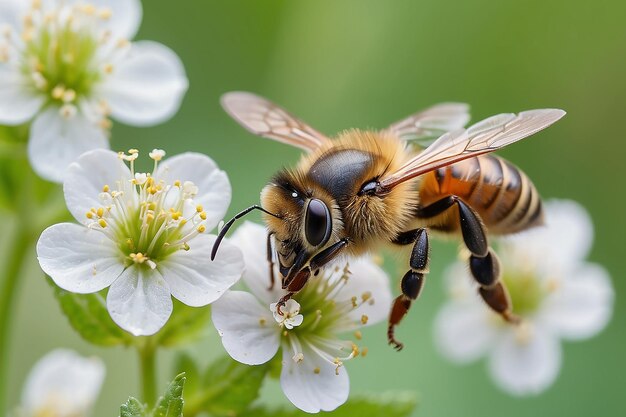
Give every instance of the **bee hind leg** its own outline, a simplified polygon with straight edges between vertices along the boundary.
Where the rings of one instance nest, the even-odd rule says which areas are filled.
[[[404,245],[414,243],[409,263],[411,268],[403,277],[401,283],[402,294],[395,299],[389,318],[387,335],[389,344],[399,351],[403,348],[403,344],[395,338],[395,328],[409,311],[413,300],[418,298],[424,285],[425,275],[428,271],[429,257],[429,246],[427,230],[422,228],[403,233],[393,243]]]
[[[486,234],[478,215],[464,202],[456,196],[452,195],[444,198],[418,211],[418,217],[424,218],[433,217],[440,214],[455,204],[457,205],[459,214],[460,227],[464,242],[471,254],[469,260],[470,271],[476,282],[480,285],[478,292],[487,305],[502,317],[505,321],[516,324],[520,321],[519,317],[513,314],[510,298],[506,289],[500,279],[500,263],[495,253],[488,245]]]

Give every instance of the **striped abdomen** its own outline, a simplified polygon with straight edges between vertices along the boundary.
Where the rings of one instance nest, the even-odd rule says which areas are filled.
[[[491,154],[487,154],[459,162],[450,166],[444,167],[424,175],[420,188],[420,205],[424,207],[446,196],[455,195],[463,199],[479,214],[490,233],[500,234],[513,233],[541,224],[543,220],[542,204],[536,188],[524,173],[508,161]],[[458,229],[458,216],[442,216],[433,227],[448,231]]]

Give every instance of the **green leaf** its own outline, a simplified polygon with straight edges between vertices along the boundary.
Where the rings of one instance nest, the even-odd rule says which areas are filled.
[[[326,415],[336,417],[378,417],[382,416],[387,417],[407,417],[413,412],[417,404],[417,400],[415,395],[407,393],[388,393],[386,394],[352,398],[333,412],[323,413]],[[263,407],[254,407],[237,416],[240,417],[300,417],[311,416],[311,414],[292,408],[274,408],[270,409]]]
[[[146,407],[142,404],[134,397],[129,397],[126,403],[122,404],[120,408],[120,417],[146,417]]]
[[[201,388],[202,379],[200,375],[200,371],[198,366],[194,359],[186,352],[181,352],[176,356],[174,367],[176,374],[185,373],[187,380],[185,386],[185,396],[188,398],[195,396]]]
[[[160,397],[152,414],[153,417],[183,417],[183,411],[184,402],[183,397],[183,390],[186,380],[184,372],[175,377],[173,381],[169,385],[163,397]]]
[[[68,319],[71,325],[80,335],[84,339],[93,344],[101,346],[129,345],[133,343],[133,337],[124,331],[115,324],[107,311],[104,298],[99,293],[91,294],[77,294],[66,291],[58,287],[49,279],[62,310]]]
[[[188,398],[187,415],[193,416],[201,412],[207,412],[214,416],[231,416],[238,415],[246,409],[258,396],[262,382],[269,369],[269,365],[265,364],[255,366],[245,365],[235,361],[226,356],[214,361],[205,373],[203,389],[197,395]]]
[[[190,307],[174,299],[174,309],[170,318],[164,327],[155,335],[156,343],[161,346],[172,347],[187,344],[200,338],[204,333],[208,331],[208,322],[210,318],[210,309],[207,307]]]

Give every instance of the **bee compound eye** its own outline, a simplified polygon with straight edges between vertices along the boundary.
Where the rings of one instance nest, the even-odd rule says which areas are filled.
[[[327,242],[330,237],[331,229],[331,218],[328,208],[325,203],[318,199],[311,199],[307,205],[305,217],[305,235],[308,243],[314,246],[318,246]]]

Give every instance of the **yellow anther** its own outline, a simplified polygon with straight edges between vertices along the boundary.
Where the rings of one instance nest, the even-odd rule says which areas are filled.
[[[103,228],[105,228],[107,226],[107,222],[103,219],[101,219],[103,218],[99,219],[98,224]]]
[[[359,355],[359,347],[355,344],[353,342],[352,347],[351,357],[355,357]]]
[[[156,208],[156,203],[154,202],[149,202],[147,206],[149,210],[155,210]]]
[[[149,193],[153,195],[157,193],[158,191],[157,187],[152,186],[152,187],[149,188]]]
[[[136,263],[141,264],[149,260],[149,257],[146,256],[140,252],[138,253],[132,253],[128,256]]]
[[[259,320],[259,325],[261,326],[265,326],[266,322],[266,319],[262,318],[260,319]]]
[[[203,212],[200,212],[199,216],[202,220],[206,220],[207,217],[206,212],[202,211]]]
[[[197,205],[196,207],[196,211],[199,213],[203,211],[203,206],[201,205]]]
[[[206,226],[203,224],[202,224],[197,227],[197,231],[200,233],[204,233],[206,230]]]
[[[100,218],[102,217],[104,213],[104,209],[103,207],[99,207],[96,212],[97,216]]]
[[[93,218],[93,214],[92,212],[88,212],[87,211],[86,216],[88,219],[92,219]]]
[[[282,334],[284,335],[282,336],[286,336],[284,337],[288,336],[288,331],[286,330],[284,330]]]
[[[357,302],[357,298],[356,296],[352,296],[351,299],[352,307],[355,308],[358,306]]]
[[[367,315],[362,315],[361,318],[361,322],[363,325],[367,324],[368,320],[369,319]]]
[[[368,350],[368,348],[364,347],[361,350],[361,356],[363,357],[367,356]]]
[[[120,48],[124,48],[131,44],[130,43],[127,39],[119,39],[117,43],[117,47]]]
[[[190,250],[190,247],[187,242],[184,242],[183,245],[183,250],[187,251]]]
[[[102,69],[105,74],[112,74],[114,69],[114,67],[112,64],[108,63],[104,65]]]
[[[65,87],[61,85],[57,85],[56,88],[55,86],[51,92],[51,94],[52,98],[56,100],[60,100],[63,96],[65,92]]]
[[[179,220],[179,219],[182,215],[181,211],[171,212],[171,218],[174,220]]]
[[[102,8],[98,10],[98,16],[100,19],[107,20],[111,18],[112,16],[112,10],[109,8]]]
[[[339,358],[335,358],[333,362],[336,366],[335,373],[337,375],[339,375],[339,368],[343,365],[342,361],[339,360]]]
[[[372,293],[368,291],[366,292],[364,292],[361,296],[363,302],[365,302],[371,298],[372,297]]]
[[[321,370],[319,367],[315,367],[317,368],[314,368],[313,372],[315,373],[313,374],[320,374]]]
[[[179,224],[182,226],[184,226],[187,222],[187,220],[183,218],[184,219],[181,219]]]
[[[85,4],[80,7],[80,10],[84,13],[88,15],[94,15],[96,11],[96,7],[92,4]]]
[[[103,192],[107,193],[111,190],[110,189],[109,185],[104,185],[102,189]]]
[[[354,332],[354,335],[357,340],[361,340],[362,339],[362,335],[361,331],[358,330]]]
[[[175,182],[173,183],[175,187],[181,187],[181,181],[179,180],[175,180],[177,181],[173,181]]]
[[[151,223],[154,219],[154,214],[151,212],[149,212],[146,216],[146,221],[147,223]]]
[[[95,207],[91,207],[90,210],[91,212],[96,213],[96,208]]]

